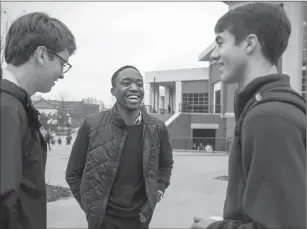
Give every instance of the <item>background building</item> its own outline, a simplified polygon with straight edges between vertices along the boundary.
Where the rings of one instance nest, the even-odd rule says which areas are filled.
[[[199,145],[201,141],[204,146],[209,143],[215,150],[222,151],[226,150],[225,126],[222,116],[223,109],[221,102],[221,82],[212,82],[210,75],[210,68],[199,68],[195,69],[187,69],[160,71],[145,72],[145,80],[147,91],[145,99],[146,106],[153,115],[163,120],[167,120],[166,123],[168,127],[173,147],[177,149],[192,149],[193,143]],[[171,112],[168,112],[167,108],[170,104]]]
[[[285,10],[291,22],[292,31],[289,39],[288,46],[279,62],[278,69],[280,72],[290,75],[290,81],[292,88],[306,97],[306,34],[307,2],[272,2],[272,3],[281,5]],[[224,108],[223,116],[226,120],[226,137],[231,137],[233,134],[234,123],[233,102],[234,94],[238,84],[228,85],[223,85],[221,82],[222,103]],[[217,83],[220,82],[220,78],[217,64],[213,63],[210,63],[210,77],[213,83]],[[201,61],[209,61],[210,56],[215,47],[215,43],[213,43],[200,54],[198,60]],[[228,4],[230,9],[234,8],[243,4],[248,4],[251,2],[224,2]]]
[[[224,85],[221,81],[218,66],[214,63],[210,63],[209,68],[172,70],[166,71],[154,71],[145,73],[145,79],[147,92],[145,102],[150,112],[157,112],[153,114],[160,119],[165,120],[170,134],[173,149],[183,149],[188,150],[192,148],[194,142],[197,146],[201,141],[204,145],[210,143],[215,151],[228,151],[233,135],[235,123],[234,112],[234,94],[237,88],[237,84]],[[289,75],[292,87],[298,92],[306,97],[306,41],[307,2],[271,2],[282,6],[285,10],[291,22],[292,30],[287,49],[281,58],[278,65],[278,71]],[[199,54],[198,60],[210,62],[210,56],[215,47],[215,41]],[[230,9],[243,4],[248,4],[251,2],[223,2],[229,5]],[[166,116],[165,110],[169,104],[174,114]]]

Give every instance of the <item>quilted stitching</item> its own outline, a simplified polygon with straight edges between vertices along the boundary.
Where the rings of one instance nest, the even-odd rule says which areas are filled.
[[[81,194],[83,207],[87,216],[87,220],[90,228],[99,228],[103,219],[112,185],[116,176],[121,154],[126,138],[126,134],[124,130],[114,124],[111,115],[111,110],[97,116],[90,116],[87,121],[91,131],[89,140],[90,144],[81,184]],[[151,207],[154,208],[156,202],[157,184],[157,179],[152,175],[157,174],[157,170],[154,166],[158,156],[160,140],[158,123],[154,121],[149,124],[144,123],[146,141],[143,142],[148,144],[144,146],[144,170],[144,175],[146,186],[146,191]]]

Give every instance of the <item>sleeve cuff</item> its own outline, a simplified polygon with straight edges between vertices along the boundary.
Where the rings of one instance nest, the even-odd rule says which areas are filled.
[[[164,193],[166,189],[166,187],[163,183],[159,183],[158,186],[158,190],[162,192],[164,195]]]

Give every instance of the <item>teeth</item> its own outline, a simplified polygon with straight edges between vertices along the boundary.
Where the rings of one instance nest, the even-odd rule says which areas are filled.
[[[130,96],[127,98],[132,99],[138,99],[138,97],[136,96]]]

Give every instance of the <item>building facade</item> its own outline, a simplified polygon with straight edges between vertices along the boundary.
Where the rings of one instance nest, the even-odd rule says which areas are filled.
[[[292,88],[306,98],[306,39],[307,3],[305,2],[271,2],[277,4],[284,8],[291,23],[292,32],[289,39],[288,46],[281,58],[277,67],[279,72],[289,75]],[[237,84],[224,85],[220,80],[220,76],[218,71],[218,67],[215,63],[211,63],[210,60],[210,56],[215,47],[215,42],[214,42],[206,48],[199,56],[199,61],[207,61],[210,62],[210,80],[211,78],[213,83],[221,82],[221,89],[222,105],[223,109],[222,116],[225,121],[226,131],[226,137],[232,137],[235,123],[234,116],[233,103],[235,90],[237,89]],[[223,2],[229,5],[229,9],[232,9],[243,4],[248,4],[251,2]]]
[[[206,61],[210,63],[208,68],[174,70],[164,71],[154,71],[145,73],[145,88],[146,92],[145,103],[151,113],[164,115],[169,104],[172,111],[166,122],[170,135],[173,149],[182,149],[186,150],[193,149],[193,143],[197,145],[201,142],[204,146],[209,143],[215,151],[228,151],[232,140],[235,125],[234,110],[234,94],[238,87],[237,83],[226,85],[221,82],[220,75],[217,64],[210,62],[210,55],[216,46],[215,41],[199,54],[198,61]],[[289,75],[291,84],[294,89],[306,97],[306,25],[307,3],[303,2],[273,2],[284,8],[291,22],[292,28],[292,32],[289,40],[288,47],[278,63],[278,71]],[[248,4],[251,2],[223,2],[229,5],[230,9],[243,4]]]
[[[209,143],[215,150],[224,151],[226,146],[225,131],[225,126],[223,122],[222,113],[223,110],[221,92],[222,87],[221,83],[214,80],[209,77],[211,68],[198,68],[194,69],[187,69],[160,71],[145,72],[145,87],[146,91],[145,104],[148,109],[148,111],[162,120],[168,114],[166,123],[170,134],[173,149],[193,149],[193,142],[197,145],[201,143],[205,146]],[[166,110],[169,105],[172,112]]]

